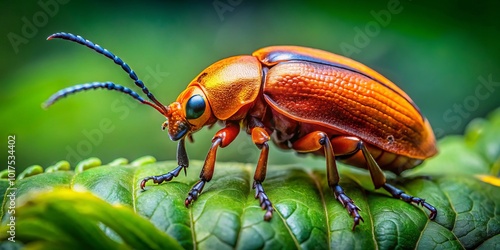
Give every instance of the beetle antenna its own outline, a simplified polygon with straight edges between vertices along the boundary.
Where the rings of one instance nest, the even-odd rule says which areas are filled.
[[[50,40],[54,38],[58,38],[75,42],[84,45],[93,50],[111,59],[124,70],[135,83],[138,87],[142,89],[143,93],[155,104],[157,105],[152,106],[165,116],[168,112],[164,105],[157,100],[144,84],[137,76],[135,72],[121,59],[115,55],[111,52],[92,42],[78,35],[71,34],[71,33],[60,32],[50,35],[46,40]],[[136,99],[131,93],[136,93],[131,90],[127,88],[130,92],[128,93],[117,89],[111,88],[111,89],[120,91],[126,93],[130,95]],[[143,102],[144,100],[140,102],[147,104],[151,106],[152,103],[147,103]],[[78,90],[73,92],[67,92],[70,93],[74,93],[82,90]],[[96,88],[108,88],[106,87],[93,87]],[[72,89],[70,88],[64,89],[66,90]],[[115,86],[122,86],[113,84]],[[78,85],[74,87],[81,86],[82,85]]]
[[[141,96],[132,90],[126,87],[116,84],[112,82],[94,82],[90,83],[81,84],[77,85],[60,90],[51,96],[47,101],[42,104],[43,108],[47,108],[53,104],[60,99],[66,97],[67,95],[83,91],[102,88],[105,89],[118,91],[129,95],[141,103],[149,105],[157,110],[161,113],[164,112],[155,104],[143,99]]]

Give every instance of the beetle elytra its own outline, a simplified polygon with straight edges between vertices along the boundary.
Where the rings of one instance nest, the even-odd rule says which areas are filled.
[[[296,46],[279,46],[267,47],[256,51],[251,55],[234,56],[214,63],[195,77],[173,103],[167,106],[160,103],[126,63],[109,51],[81,37],[68,33],[57,33],[47,37],[69,40],[84,45],[109,58],[122,67],[151,101],[146,100],[130,89],[110,82],[96,82],[78,85],[61,90],[49,98],[45,104],[46,108],[66,95],[90,89],[104,88],[125,93],[142,103],[151,106],[167,118],[161,127],[167,130],[171,140],[178,141],[177,154],[178,166],[168,173],[144,178],[140,184],[142,190],[150,179],[157,184],[171,180],[189,165],[185,147],[185,138],[191,139],[191,135],[205,126],[211,126],[219,121],[224,127],[215,133],[198,181],[192,188],[184,202],[187,207],[197,199],[206,184],[213,177],[217,148],[229,146],[243,128],[251,137],[253,142],[260,150],[253,186],[262,208],[265,212],[264,219],[271,220],[274,209],[271,201],[264,191],[263,184],[266,174],[270,139],[280,148],[325,156],[328,183],[336,198],[347,210],[354,220],[353,229],[363,220],[359,213],[359,209],[339,185],[340,176],[337,170],[336,160],[340,160],[350,165],[367,169],[370,173],[375,189],[383,188],[396,198],[425,207],[430,212],[429,218],[434,220],[438,211],[423,199],[409,195],[387,182],[383,170],[391,171],[397,174],[414,167],[437,152],[434,135],[429,123],[408,95],[392,82],[375,71],[358,62],[326,51]]]

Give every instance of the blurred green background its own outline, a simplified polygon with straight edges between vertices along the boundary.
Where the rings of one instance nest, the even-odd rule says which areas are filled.
[[[306,1],[258,2],[245,0],[168,3],[161,1],[106,1],[41,0],[37,1],[2,1],[0,52],[0,75],[1,137],[4,144],[0,159],[7,159],[7,135],[16,135],[16,166],[19,170],[33,164],[48,166],[62,159],[68,160],[73,164],[82,159],[95,156],[106,162],[118,157],[132,159],[149,154],[160,160],[174,159],[176,146],[159,127],[165,119],[153,109],[116,92],[98,91],[82,93],[60,101],[46,111],[39,106],[52,94],[62,88],[81,83],[96,81],[112,81],[139,91],[125,73],[110,60],[80,45],[61,40],[45,41],[47,35],[62,31],[79,34],[103,46],[119,56],[130,65],[164,104],[170,104],[198,73],[215,61],[232,55],[249,54],[262,47],[272,45],[299,45],[317,48],[348,56],[373,68],[392,80],[410,95],[430,121],[438,137],[454,133],[461,133],[467,122],[475,117],[483,116],[500,105],[500,51],[498,46],[500,27],[498,1],[481,1],[480,5],[467,1]],[[258,152],[246,135],[241,134],[231,146],[219,151],[218,160],[231,161],[257,162]],[[204,159],[217,127],[210,130],[205,129],[194,135],[195,143],[186,145],[191,159]],[[270,156],[271,163],[293,163],[301,160],[290,153],[273,150]]]

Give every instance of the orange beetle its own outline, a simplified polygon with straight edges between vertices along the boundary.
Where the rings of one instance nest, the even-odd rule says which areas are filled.
[[[165,106],[158,101],[126,63],[109,51],[79,36],[67,33],[55,33],[47,39],[59,38],[80,43],[108,57],[123,68],[152,102],[145,100],[128,88],[109,82],[97,82],[78,85],[58,91],[44,105],[48,106],[68,94],[90,89],[105,88],[122,92],[145,104],[150,105],[167,118],[161,127],[166,128],[172,141],[179,141],[177,153],[178,167],[165,174],[144,178],[140,184],[142,190],[149,179],[158,184],[171,180],[188,167],[188,160],[184,144],[185,138],[191,139],[191,134],[206,126],[210,126],[218,121],[225,125],[215,135],[200,175],[200,179],[192,188],[184,203],[188,207],[201,193],[205,184],[212,179],[217,148],[228,146],[237,136],[241,128],[245,129],[261,152],[255,172],[253,186],[262,208],[266,211],[263,219],[270,220],[274,209],[262,186],[266,175],[269,139],[275,142],[280,148],[322,155],[326,158],[328,184],[338,199],[354,219],[353,231],[361,219],[359,209],[339,185],[339,176],[335,160],[341,160],[351,165],[369,170],[375,188],[383,188],[395,197],[410,203],[420,204],[430,211],[430,219],[436,218],[437,210],[423,199],[411,196],[387,183],[383,170],[388,170],[398,174],[405,170],[416,166],[437,152],[433,132],[428,122],[407,94],[386,78],[364,65],[344,57],[316,49],[294,46],[276,46],[260,49],[252,54],[227,58],[214,63],[197,76],[171,105]]]

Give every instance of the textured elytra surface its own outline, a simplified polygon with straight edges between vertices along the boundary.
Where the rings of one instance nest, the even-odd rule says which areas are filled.
[[[201,161],[191,161],[187,177],[181,175],[170,183],[159,185],[148,184],[145,191],[140,191],[138,184],[143,177],[166,172],[177,166],[175,162],[152,162],[145,158],[130,163],[120,160],[108,165],[96,164],[94,159],[85,165],[95,167],[82,171],[58,171],[28,175],[16,183],[18,198],[17,241],[26,244],[49,241],[53,244],[70,244],[57,234],[65,231],[59,228],[73,228],[73,235],[90,228],[94,228],[79,239],[78,243],[70,247],[83,250],[86,242],[101,242],[111,245],[117,242],[135,242],[134,248],[146,248],[151,246],[139,245],[152,240],[139,240],[151,234],[139,234],[148,230],[158,230],[166,237],[171,237],[186,249],[265,249],[285,248],[289,249],[370,248],[390,249],[394,248],[445,249],[495,249],[500,243],[500,190],[498,176],[500,160],[500,147],[496,146],[500,140],[500,112],[487,120],[478,120],[471,125],[465,137],[457,136],[447,137],[439,142],[441,153],[399,181],[397,185],[407,193],[425,198],[439,210],[436,221],[430,221],[423,209],[392,198],[383,191],[370,191],[370,178],[365,171],[347,167],[340,168],[341,183],[347,193],[362,210],[361,214],[366,221],[351,232],[352,219],[336,200],[326,184],[325,171],[307,166],[270,166],[264,187],[276,210],[273,219],[269,222],[262,221],[264,213],[253,196],[254,192],[251,188],[254,168],[253,164],[233,163],[217,163],[214,179],[208,183],[199,199],[188,210],[184,206],[184,199],[197,178],[202,165]],[[108,222],[97,221],[94,227],[84,227],[89,218],[120,207],[110,208],[89,198],[87,194],[76,193],[57,196],[56,186],[75,190],[86,189],[99,198],[105,200],[104,204],[119,204],[131,213]],[[33,224],[27,228],[28,221],[54,225],[52,235],[33,230]],[[42,211],[46,207],[53,208],[56,204],[67,204],[55,213],[49,209],[28,220],[26,211]],[[92,209],[81,211],[81,204],[68,202],[67,198],[88,200]],[[7,198],[3,196],[3,226],[9,220],[6,216]],[[123,227],[147,229],[122,233],[115,231]],[[1,179],[0,184],[1,192],[7,194],[8,181]],[[94,229],[100,222],[106,226],[100,234]],[[2,239],[7,237],[4,226],[0,232]],[[40,195],[43,190],[53,195]],[[154,228],[143,225],[138,222],[145,222]],[[129,224],[133,218],[135,224]]]
[[[430,133],[429,126],[417,110],[410,102],[393,90],[370,78],[347,70],[320,64],[305,62],[288,62],[279,64],[270,69],[264,87],[264,94],[269,102],[284,114],[295,118],[300,121],[320,124],[329,128],[351,135],[357,135],[365,141],[391,152],[397,152],[415,158],[423,158],[432,156],[435,152],[433,137]],[[393,141],[386,138],[398,138]]]

